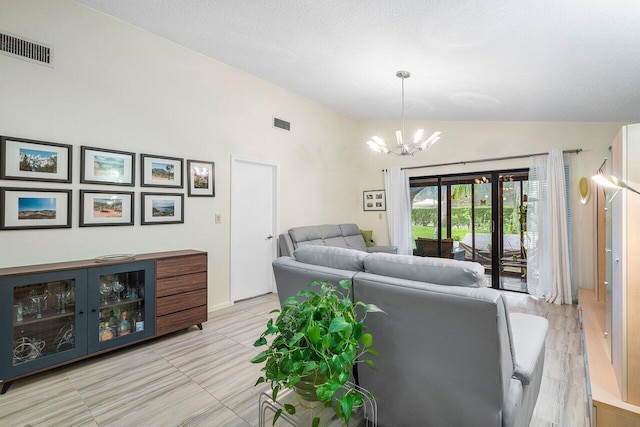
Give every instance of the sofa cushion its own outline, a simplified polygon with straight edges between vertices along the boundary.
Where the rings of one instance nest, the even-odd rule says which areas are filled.
[[[398,255],[379,253],[373,253],[364,259],[364,268],[366,272],[374,274],[442,285],[473,287],[487,286],[484,274],[484,269],[479,263],[440,258],[422,257],[416,257],[408,255]]]
[[[368,254],[362,251],[347,249],[338,247],[320,246],[306,245],[301,246],[294,250],[294,258],[298,261],[303,263],[327,267],[344,270],[355,271],[364,271],[364,260]]]
[[[298,242],[315,241],[320,241],[334,237],[342,236],[342,231],[338,225],[320,225],[316,226],[309,226],[297,227],[289,229],[289,234],[295,246]]]

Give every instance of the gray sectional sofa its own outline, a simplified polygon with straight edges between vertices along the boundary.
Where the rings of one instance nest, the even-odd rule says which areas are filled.
[[[296,248],[307,245],[338,247],[357,250],[367,252],[380,252],[395,253],[397,248],[390,246],[374,246],[368,247],[365,242],[359,228],[356,224],[349,223],[345,224],[332,225],[334,224],[296,227],[289,229],[288,232],[279,235],[279,246],[280,254],[284,256],[293,256],[293,252]]]
[[[361,252],[342,248],[306,245],[299,247],[293,252],[293,257],[279,257],[273,264],[280,301],[295,294],[313,280],[328,280],[334,283],[346,278],[353,282],[353,297],[357,300],[376,304],[388,314],[368,316],[365,328],[374,335],[374,347],[381,353],[374,358],[377,371],[363,366],[358,369],[359,385],[373,392],[377,402],[379,425],[386,426],[528,427],[536,403],[541,383],[548,322],[543,317],[509,312],[504,298],[500,292],[486,287],[482,266],[476,263],[447,259]]]

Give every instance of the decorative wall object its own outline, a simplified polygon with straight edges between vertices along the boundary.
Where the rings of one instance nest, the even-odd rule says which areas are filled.
[[[589,200],[590,196],[590,188],[589,181],[586,177],[582,177],[579,181],[578,186],[579,193],[581,201],[582,204],[586,204]]]
[[[363,191],[363,207],[364,211],[386,211],[386,205],[385,190],[372,190],[370,191]]]
[[[141,164],[141,185],[151,187],[162,187],[183,188],[183,159],[179,158],[157,156],[145,154],[140,154]]]
[[[17,138],[4,136],[0,136],[0,179],[34,181],[41,181],[71,183],[72,151],[71,145]]]
[[[2,214],[0,218],[0,230],[61,228],[71,228],[72,199],[71,190],[12,188],[0,188],[0,210]]]
[[[184,223],[184,195],[177,193],[143,193],[141,195],[141,225]]]
[[[81,172],[80,183],[135,186],[135,153],[81,146]]]
[[[191,160],[187,160],[188,186],[188,196],[193,197],[215,197],[215,166],[214,162]]]
[[[134,192],[116,192],[102,191],[80,190],[80,214],[79,223],[80,227],[93,226],[130,225],[134,225],[133,213],[134,211]]]

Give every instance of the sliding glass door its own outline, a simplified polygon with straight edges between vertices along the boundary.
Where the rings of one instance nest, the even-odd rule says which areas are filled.
[[[526,291],[526,253],[524,246],[526,235],[526,212],[527,170],[505,172],[495,171],[483,173],[410,178],[412,205],[412,228],[415,245],[414,254],[420,256],[433,256],[478,262],[484,267],[487,278],[493,288]]]

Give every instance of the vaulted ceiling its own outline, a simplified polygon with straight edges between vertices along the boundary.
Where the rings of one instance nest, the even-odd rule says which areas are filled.
[[[401,107],[401,81],[395,75],[397,70],[408,70],[413,74],[405,83],[407,119],[424,120],[573,121],[640,121],[640,0],[498,0],[494,1],[448,0],[142,0],[129,1],[99,0],[75,0],[80,3],[139,27],[358,119],[390,120],[399,118]]]

